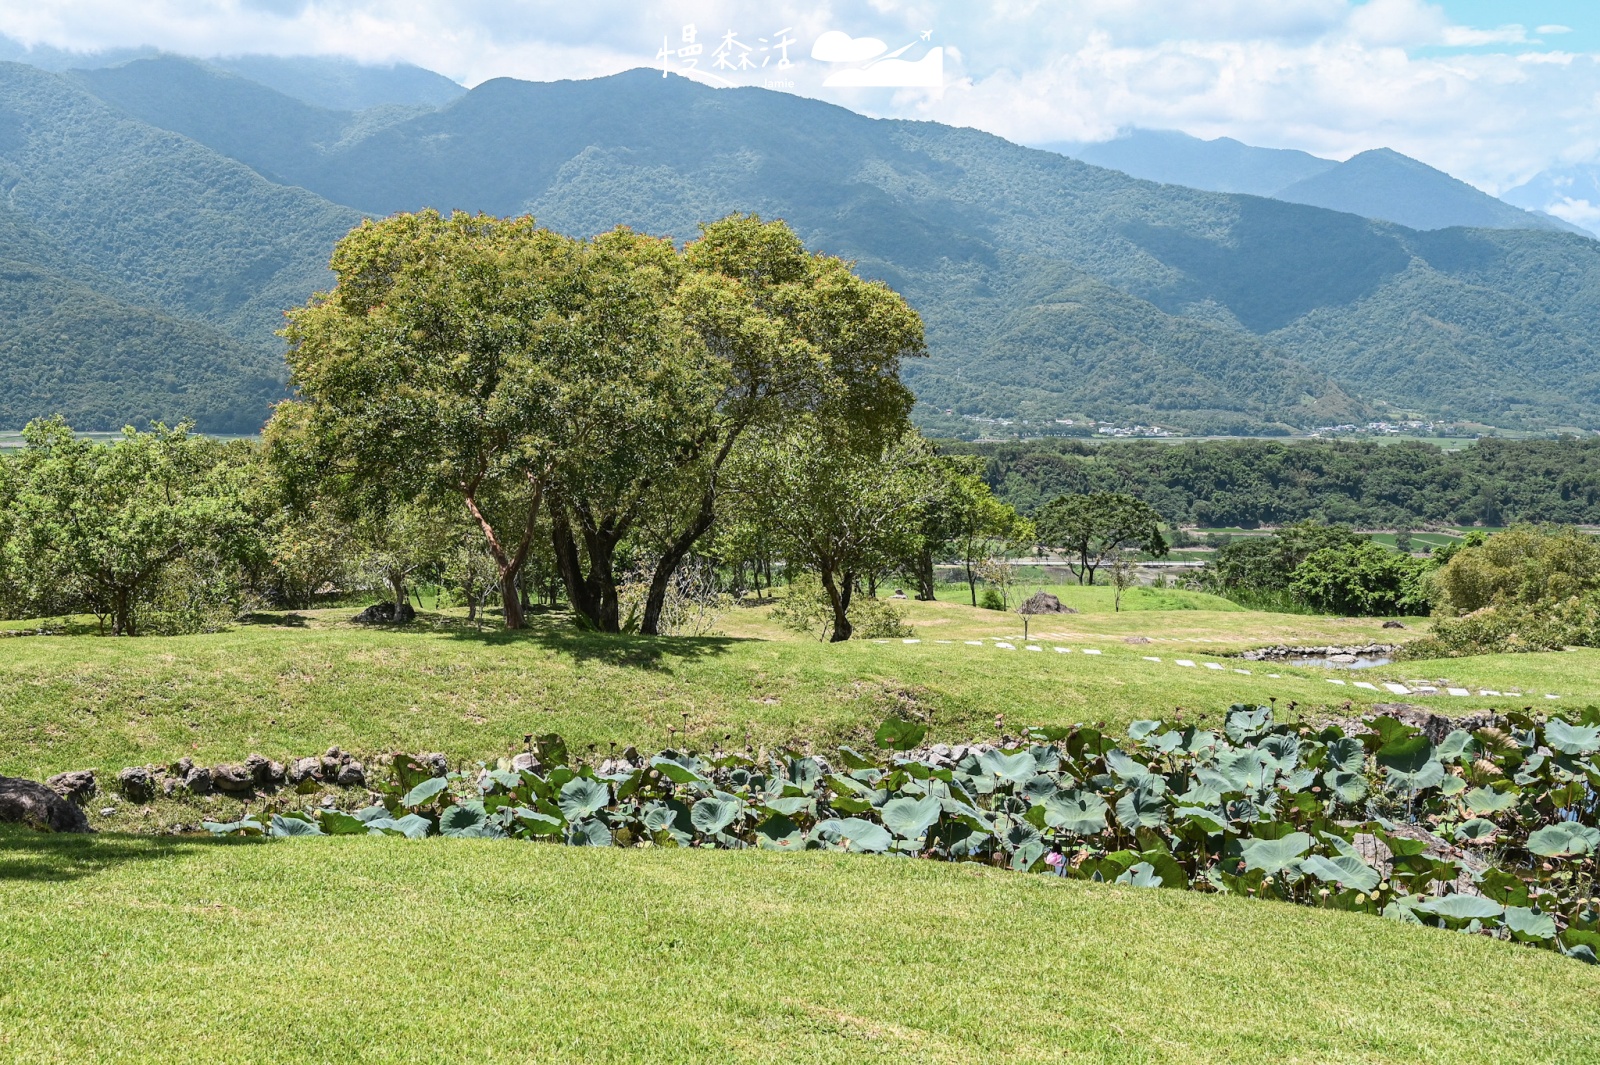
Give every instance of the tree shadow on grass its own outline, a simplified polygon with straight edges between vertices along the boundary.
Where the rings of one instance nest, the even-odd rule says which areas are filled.
[[[12,881],[70,882],[130,864],[164,861],[190,854],[201,848],[261,845],[265,840],[237,837],[215,839],[202,836],[146,836],[98,833],[89,835],[41,832],[21,826],[0,825],[0,884]]]
[[[697,661],[725,654],[736,644],[754,642],[750,639],[724,636],[649,636],[584,632],[576,628],[568,613],[552,613],[529,616],[527,629],[509,632],[497,625],[478,627],[461,619],[443,618],[433,621],[431,628],[416,631],[447,632],[452,638],[491,647],[536,646],[581,661],[642,670],[668,670]]]

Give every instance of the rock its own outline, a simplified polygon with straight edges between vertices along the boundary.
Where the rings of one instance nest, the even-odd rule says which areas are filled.
[[[193,759],[187,757],[183,757],[175,764],[174,769],[177,776],[181,779],[187,777],[194,767]]]
[[[116,813],[116,806],[101,808],[99,812],[101,817],[110,817]]]
[[[93,831],[84,813],[79,807],[45,784],[21,778],[0,777],[0,822],[22,824],[44,831],[88,833]]]
[[[63,772],[51,777],[46,781],[46,785],[78,805],[83,805],[99,791],[93,770]]]
[[[161,789],[163,794],[167,797],[171,797],[181,786],[181,781],[174,777],[168,777],[162,781]]]
[[[1391,716],[1418,729],[1434,744],[1440,743],[1452,731],[1460,729],[1470,732],[1487,727],[1500,727],[1504,725],[1504,718],[1489,711],[1455,717],[1440,714],[1421,706],[1405,703],[1376,703],[1371,707],[1376,713]]]
[[[325,755],[319,761],[319,777],[327,782],[335,779],[342,763],[338,757]]]
[[[192,794],[198,795],[208,793],[211,789],[212,783],[210,769],[196,766],[191,768],[182,781],[184,785]]]
[[[255,782],[253,774],[244,766],[236,764],[224,764],[212,767],[210,771],[211,783],[217,790],[234,794],[244,793],[252,790]]]
[[[1129,636],[1124,638],[1123,642],[1130,644],[1149,644],[1153,641],[1149,638],[1144,636]]]
[[[1328,656],[1328,661],[1332,663],[1345,664],[1351,664],[1357,661],[1357,656],[1349,653],[1336,653]]]
[[[421,768],[429,771],[434,776],[445,776],[448,772],[448,760],[444,754],[439,752],[432,752],[413,756],[412,761]]]
[[[297,759],[287,770],[286,779],[291,784],[298,784],[308,779],[321,779],[321,763],[320,759],[312,757]]]
[[[534,754],[525,752],[513,756],[511,760],[512,771],[519,772],[527,771],[538,772],[542,769],[542,765]],[[437,773],[434,775],[443,775]]]
[[[1019,613],[1029,615],[1052,614],[1072,614],[1079,613],[1076,609],[1063,605],[1057,597],[1049,593],[1041,591],[1036,593],[1025,601],[1019,609]]]
[[[415,619],[415,610],[407,603],[402,603],[397,609],[392,603],[384,602],[371,605],[351,619],[353,623],[364,624],[406,624]]]
[[[157,787],[155,779],[146,768],[135,766],[122,769],[118,775],[118,790],[129,799],[135,801],[147,801],[155,797]]]
[[[355,787],[364,786],[365,782],[364,768],[360,762],[352,761],[340,765],[335,780],[338,785],[345,787]]]
[[[1384,621],[1381,627],[1385,629],[1406,629],[1407,627],[1403,624],[1397,621],[1392,620]]]

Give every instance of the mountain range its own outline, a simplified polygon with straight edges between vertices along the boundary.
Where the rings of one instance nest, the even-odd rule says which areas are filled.
[[[1350,210],[1151,181],[969,129],[868,117],[810,99],[753,88],[715,90],[652,70],[552,84],[499,79],[459,92],[409,73],[377,79],[307,74],[294,95],[265,83],[291,66],[154,57],[61,72],[0,62],[0,259],[16,280],[0,279],[0,321],[23,321],[65,303],[50,344],[6,345],[0,376],[33,384],[0,396],[0,426],[61,409],[83,429],[187,413],[212,430],[256,426],[283,389],[279,314],[327,284],[331,244],[362,217],[424,207],[532,214],[549,227],[584,236],[622,224],[686,240],[700,223],[740,209],[786,219],[813,248],[849,257],[905,294],[928,324],[930,356],[906,368],[924,426],[972,435],[996,418],[1050,427],[1067,420],[1139,421],[1203,433],[1275,432],[1404,413],[1515,428],[1600,427],[1600,244],[1501,203],[1530,228],[1408,227]],[[1310,199],[1384,195],[1371,176],[1422,166],[1389,152],[1313,170],[1314,157],[1295,153],[1272,164]]]
[[[1428,165],[1387,148],[1364,151],[1342,162],[1295,150],[1259,148],[1228,138],[1205,140],[1177,131],[1134,129],[1107,141],[1087,143],[1057,142],[1039,147],[1145,179],[1213,191],[1252,194],[1394,222],[1420,231],[1454,227],[1542,229],[1584,233],[1588,231],[1543,211],[1547,200],[1512,203],[1496,198]]]

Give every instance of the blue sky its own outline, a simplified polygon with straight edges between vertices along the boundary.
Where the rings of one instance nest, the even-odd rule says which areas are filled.
[[[982,128],[1025,143],[1106,138],[1127,127],[1168,128],[1343,158],[1368,148],[1390,146],[1498,193],[1549,167],[1600,161],[1600,0],[990,0],[587,0],[137,0],[0,0],[0,32],[24,42],[78,50],[149,46],[199,56],[255,52],[347,55],[370,61],[410,60],[472,85],[496,75],[543,79],[596,76],[656,62],[662,48],[700,47],[698,77],[710,73],[711,53],[730,32],[767,62],[718,75],[737,84],[771,84],[877,115],[932,119]],[[832,76],[845,67],[810,58],[811,45],[830,31],[921,63],[938,65],[939,87],[859,87],[870,75]],[[794,38],[789,68],[776,69],[772,47],[781,29]]]

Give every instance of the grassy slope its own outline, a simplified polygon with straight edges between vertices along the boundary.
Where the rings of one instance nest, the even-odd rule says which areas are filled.
[[[1590,1059],[1600,1034],[1593,1010],[1600,973],[1540,951],[1364,917],[1203,895],[1074,883],[966,867],[841,855],[589,850],[485,841],[346,839],[268,843],[130,838],[66,839],[0,832],[0,991],[0,1055],[8,1061],[683,1061],[1568,1062]]]
[[[492,758],[521,748],[524,733],[558,731],[574,743],[664,745],[685,725],[698,748],[749,735],[758,743],[855,741],[891,711],[930,716],[933,737],[960,742],[994,734],[994,716],[1004,713],[1008,726],[1104,720],[1117,727],[1137,717],[1170,715],[1177,706],[1214,715],[1233,701],[1296,701],[1306,710],[1336,710],[1348,698],[1361,705],[1394,696],[1327,684],[1327,670],[1251,665],[1252,675],[1175,667],[1174,657],[1206,660],[1232,648],[1275,642],[1359,642],[1384,635],[1375,622],[1229,611],[1175,610],[1095,613],[1095,588],[1078,596],[1085,613],[1034,620],[1041,643],[1103,648],[1102,656],[997,650],[991,639],[1020,634],[1020,618],[952,603],[906,604],[922,641],[828,645],[785,634],[760,609],[736,608],[723,622],[731,637],[651,639],[579,635],[554,618],[519,636],[458,626],[375,632],[347,625],[348,609],[315,616],[305,628],[254,624],[214,635],[126,640],[81,636],[12,638],[0,645],[0,772],[38,777],[67,769],[173,761],[186,754],[202,762],[233,761],[254,750],[278,758],[314,753],[334,744],[364,755],[395,749],[444,751],[458,759]],[[1361,674],[1370,680],[1448,678],[1477,686],[1563,694],[1562,707],[1600,699],[1600,651],[1402,664]],[[1446,711],[1505,704],[1504,699],[1434,699]],[[1122,641],[1141,634],[1154,643],[1131,645]],[[992,641],[980,649],[961,641],[983,637]]]

